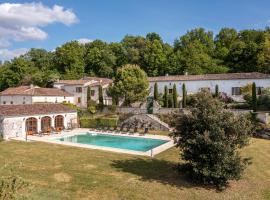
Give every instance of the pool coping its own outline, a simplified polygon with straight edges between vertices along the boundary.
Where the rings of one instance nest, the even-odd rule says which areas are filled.
[[[129,135],[131,134],[125,134],[117,133],[119,134],[103,131],[104,132],[99,132],[83,128],[79,128],[68,132],[66,131],[62,132],[61,134],[57,134],[45,136],[39,137],[41,136],[28,136],[28,140],[33,141],[43,142],[57,144],[75,147],[85,148],[90,149],[94,149],[108,151],[112,152],[130,154],[135,155],[139,155],[153,157],[158,154],[174,146],[175,146],[173,139],[168,136],[154,135],[149,134],[143,135],[135,134]],[[83,133],[87,133],[88,132],[99,134],[113,135],[117,136],[130,137],[153,139],[167,140],[169,141],[159,146],[145,152],[132,150],[113,148],[114,147],[109,147],[97,146],[88,144],[84,144],[62,141],[52,140],[58,138],[79,135]]]

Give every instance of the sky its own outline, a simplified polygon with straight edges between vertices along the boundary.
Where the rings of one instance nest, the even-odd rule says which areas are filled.
[[[119,42],[126,35],[139,35],[144,36],[150,32],[158,32],[164,41],[173,44],[174,40],[193,28],[200,27],[213,31],[215,35],[223,27],[230,27],[238,30],[247,29],[262,29],[270,25],[270,0],[170,0],[62,0],[24,1],[20,0],[16,1],[4,1],[0,0],[0,60],[8,60],[26,52],[31,48],[43,48],[52,52],[57,47],[71,40],[77,40],[83,43],[98,39],[110,42]]]

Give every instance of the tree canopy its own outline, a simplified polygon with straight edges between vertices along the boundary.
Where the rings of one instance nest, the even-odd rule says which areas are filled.
[[[223,28],[215,35],[210,31],[203,28],[196,28],[183,35],[178,37],[173,44],[166,43],[158,33],[148,33],[145,37],[141,36],[126,35],[120,42],[114,42],[110,43],[100,40],[96,40],[85,44],[81,44],[76,41],[70,41],[56,48],[56,50],[50,52],[43,49],[32,49],[24,55],[4,63],[0,67],[0,91],[11,86],[16,86],[22,84],[32,83],[42,86],[52,86],[53,81],[57,79],[79,79],[86,75],[115,78],[118,68],[127,64],[134,64],[138,65],[146,72],[148,76],[161,76],[167,74],[171,75],[188,73],[193,74],[218,73],[235,72],[257,72],[270,73],[270,29],[258,30],[244,30],[238,31],[232,28]]]
[[[148,95],[149,91],[148,90],[149,85],[148,80],[148,78],[146,74],[139,66],[135,65],[130,65],[128,64],[118,69],[115,77],[114,84],[110,87],[109,91],[114,91],[109,94],[116,95],[118,96],[116,97],[120,97],[124,98],[125,104],[128,105],[137,101],[144,101]]]
[[[241,157],[238,150],[242,148],[248,144],[249,138],[252,132],[252,127],[251,122],[245,115],[237,115],[227,110],[223,109],[223,104],[218,99],[214,98],[210,92],[205,91],[197,94],[194,97],[193,107],[190,114],[179,115],[176,120],[176,130],[173,134],[177,142],[177,146],[181,148],[181,158],[186,161],[185,170],[194,181],[206,184],[215,185],[218,189],[222,189],[227,186],[229,180],[236,180],[240,178],[245,168],[248,163],[248,159]]]

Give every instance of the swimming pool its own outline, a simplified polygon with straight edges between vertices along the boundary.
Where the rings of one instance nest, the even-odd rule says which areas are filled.
[[[76,135],[70,136],[66,136],[58,138],[56,138],[53,140],[64,142],[68,142],[75,143],[92,145],[104,147],[109,147],[113,148],[131,150],[136,151],[145,152],[164,144],[170,141],[169,140],[155,139],[126,136],[113,135],[105,134],[97,134],[85,133],[83,134]]]

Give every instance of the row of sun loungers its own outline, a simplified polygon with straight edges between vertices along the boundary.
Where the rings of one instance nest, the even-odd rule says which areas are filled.
[[[34,135],[41,136],[48,135],[57,134],[61,133],[62,130],[64,130],[64,128],[57,128],[49,127],[51,128],[46,128],[46,129],[39,132],[29,134],[28,132],[28,135]]]
[[[124,127],[126,128],[120,127],[114,127],[113,129],[110,127],[99,127],[95,129],[90,129],[90,131],[93,130],[91,131],[100,132],[104,132],[118,134],[128,134],[133,135],[131,134],[139,133],[137,127],[132,128],[130,127]],[[148,132],[146,129],[144,132],[144,134]]]

